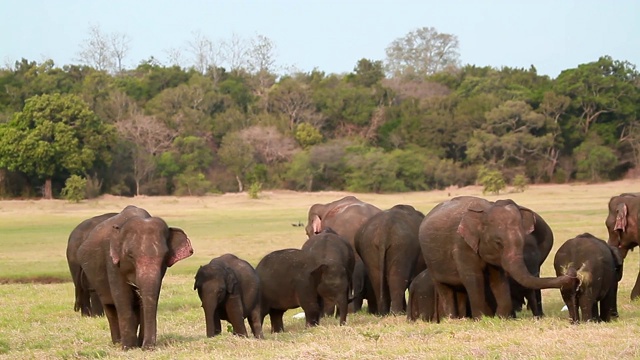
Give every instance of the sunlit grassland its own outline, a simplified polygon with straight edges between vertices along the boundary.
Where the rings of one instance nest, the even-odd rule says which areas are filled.
[[[347,194],[335,192],[316,193],[264,192],[258,200],[250,200],[246,194],[215,195],[198,198],[151,197],[121,198],[108,196],[78,204],[70,204],[63,201],[0,201],[0,282],[7,282],[0,286],[0,359],[95,358],[150,358],[157,359],[228,358],[249,359],[277,358],[290,359],[397,358],[412,359],[437,358],[639,358],[640,352],[637,336],[640,332],[640,302],[630,302],[629,295],[638,271],[638,254],[632,253],[628,256],[619,294],[620,318],[612,323],[570,325],[557,289],[543,290],[545,319],[534,319],[526,312],[517,319],[449,320],[439,324],[409,323],[404,316],[379,318],[362,313],[348,316],[348,325],[340,327],[336,319],[323,319],[317,328],[305,329],[303,320],[292,319],[295,310],[285,315],[285,334],[270,334],[268,317],[265,321],[265,340],[237,338],[226,332],[216,338],[206,339],[203,314],[193,286],[193,277],[198,267],[216,256],[230,252],[248,260],[254,265],[268,252],[287,247],[299,247],[306,238],[304,228],[291,225],[306,222],[307,209],[314,203],[332,201]],[[73,290],[65,258],[66,241],[70,232],[82,219],[107,212],[116,212],[129,204],[135,204],[164,219],[171,225],[183,228],[191,239],[196,254],[169,269],[163,284],[158,317],[158,347],[150,353],[137,350],[124,352],[110,342],[107,321],[103,318],[85,319],[73,311]],[[542,270],[542,276],[553,276],[553,255],[562,242],[585,231],[606,239],[605,221],[609,197],[620,193],[640,190],[640,181],[624,181],[606,184],[532,186],[524,192],[483,196],[479,187],[404,194],[355,194],[360,198],[384,209],[399,203],[411,204],[425,213],[438,203],[456,195],[476,195],[492,199],[509,198],[540,213],[555,231],[555,245]],[[63,283],[16,283],[36,279],[42,281],[57,279]]]

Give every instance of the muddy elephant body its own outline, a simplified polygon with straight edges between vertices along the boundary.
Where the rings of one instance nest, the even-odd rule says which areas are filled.
[[[132,206],[128,206],[118,214],[100,223],[92,230],[78,250],[78,259],[85,274],[101,300],[109,325],[112,341],[121,343],[123,350],[135,347],[151,348],[155,347],[157,332],[156,314],[162,279],[168,267],[192,254],[193,250],[189,239],[181,229],[171,228],[160,218],[152,217],[146,210]]]
[[[308,212],[308,220],[305,230],[308,237],[319,233],[326,228],[330,228],[349,242],[355,253],[355,234],[365,221],[377,213],[382,211],[374,205],[364,202],[353,196],[347,196],[332,202],[324,204],[318,203],[311,206]],[[364,297],[366,298],[370,306],[376,302],[373,294],[367,293],[368,287],[368,282],[365,278],[365,269],[360,258],[356,253],[356,263],[352,281],[355,290],[359,290],[354,293],[353,300],[350,305],[350,310],[355,312],[360,310],[362,306]]]
[[[496,302],[495,314],[502,317],[511,317],[513,308],[507,273],[523,286],[530,289],[558,288],[571,282],[571,274],[561,276],[554,278],[538,278],[530,273],[523,260],[525,236],[535,231],[536,216],[531,210],[521,207],[511,200],[499,200],[494,203],[481,198],[469,196],[462,196],[440,203],[427,214],[421,224],[419,232],[420,245],[427,266],[430,270],[438,293],[443,302],[444,317],[459,317],[454,300],[456,291],[463,290],[468,294],[472,318],[479,318],[484,315],[492,316],[494,312],[487,300],[486,288],[491,290]]]
[[[260,280],[262,297],[261,304],[261,320],[268,314],[270,318],[273,333],[284,331],[283,320],[283,315],[286,310],[301,307],[305,313],[306,326],[316,326],[319,322],[321,310],[321,303],[318,286],[325,266],[315,263],[314,258],[306,251],[299,249],[282,249],[270,253],[263,257],[256,267],[256,271]]]
[[[365,222],[356,234],[355,241],[356,250],[363,262],[376,299],[377,308],[374,312],[381,315],[385,315],[389,313],[399,314],[406,310],[405,292],[414,277],[420,272],[426,268],[418,239],[418,230],[425,215],[409,205],[398,205],[374,215]]]
[[[211,260],[207,265],[200,267],[195,276],[194,288],[197,292],[204,310],[207,336],[212,337],[221,333],[221,320],[225,320],[231,323],[234,334],[247,337],[247,331],[243,320],[247,318],[254,337],[263,338],[260,300],[261,302],[260,282],[256,271],[247,261],[243,260],[232,254],[226,254]]]
[[[640,193],[624,193],[610,199],[608,206],[608,215],[605,221],[605,224],[608,230],[608,238],[607,243],[612,246],[617,247],[623,259],[627,257],[628,251],[634,248],[640,244]],[[634,286],[631,292],[631,300],[640,297],[640,273],[639,271]]]
[[[69,236],[66,252],[67,260],[75,291],[75,296],[74,311],[80,311],[82,316],[102,316],[104,312],[102,305],[97,294],[93,291],[81,267],[77,257],[77,252],[79,248],[83,243],[90,232],[100,223],[118,214],[119,213],[105,213],[83,221],[73,229]]]
[[[597,238],[590,234],[585,233],[567,241],[557,250],[554,260],[554,269],[559,276],[564,274],[571,269],[577,273],[577,278],[572,286],[566,286],[561,289],[562,298],[567,306],[572,322],[584,321],[601,320],[606,322],[610,321],[615,305],[618,282],[622,275],[622,258],[617,248],[609,245],[603,240]]]
[[[350,295],[352,291],[352,279],[355,263],[355,255],[353,250],[349,243],[339,235],[330,229],[326,229],[321,232],[310,237],[302,246],[302,250],[310,253],[315,263],[326,266],[319,280],[318,287],[318,293],[322,299],[324,314],[328,315],[332,314],[337,306],[336,316],[340,316],[340,324],[342,325],[346,323]]]

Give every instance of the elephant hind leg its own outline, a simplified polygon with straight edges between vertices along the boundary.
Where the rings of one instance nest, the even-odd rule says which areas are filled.
[[[635,300],[636,298],[640,297],[640,272],[639,272],[634,286],[631,292],[631,300]]]
[[[271,323],[271,332],[273,333],[284,332],[283,319],[284,310],[272,309],[270,309],[269,312]]]

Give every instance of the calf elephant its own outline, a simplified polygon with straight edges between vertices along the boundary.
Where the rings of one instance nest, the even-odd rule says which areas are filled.
[[[554,278],[539,278],[532,275],[526,267],[523,257],[525,237],[536,230],[536,217],[533,211],[519,206],[511,200],[501,200],[494,202],[471,196],[462,196],[440,203],[427,214],[421,224],[419,232],[419,238],[422,251],[427,266],[430,270],[439,296],[443,299],[444,315],[450,317],[458,315],[454,305],[455,288],[463,288],[468,294],[472,317],[479,318],[484,315],[494,315],[493,311],[488,303],[485,290],[488,285],[496,301],[496,315],[509,318],[513,309],[509,285],[506,272],[521,285],[531,289],[558,288],[572,283],[572,273]]]
[[[75,290],[75,296],[74,311],[80,311],[82,316],[102,316],[104,312],[103,308],[98,296],[91,288],[85,274],[83,272],[77,257],[78,248],[82,245],[88,235],[93,229],[97,225],[107,219],[117,215],[117,213],[106,213],[83,221],[70,233],[67,246],[66,253],[67,260]]]
[[[623,259],[626,258],[628,251],[634,248],[640,244],[640,193],[624,193],[610,199],[608,206],[608,215],[605,221],[609,236],[607,241],[609,245],[617,247]],[[634,286],[631,292],[631,299],[637,299],[640,295],[640,272],[639,272]]]
[[[357,232],[355,238],[355,247],[365,266],[367,277],[371,283],[376,300],[377,308],[375,312],[384,316],[390,312],[396,314],[406,311],[405,293],[413,278],[426,267],[421,251],[418,236],[418,230],[425,215],[410,205],[396,205],[390,209],[377,213],[366,221]]]
[[[122,348],[127,349],[140,346],[144,348],[153,348],[156,343],[157,328],[156,315],[162,279],[168,267],[191,255],[193,251],[190,241],[187,236],[181,229],[169,227],[162,219],[150,216],[146,210],[132,206],[128,206],[118,214],[98,224],[89,234],[78,250],[77,255],[83,271],[100,298],[109,324],[111,338],[114,343],[121,342]]]
[[[569,311],[572,322],[597,320],[610,321],[615,305],[618,282],[622,276],[622,259],[617,247],[609,246],[602,240],[597,238],[590,234],[586,233],[566,241],[558,250],[554,259],[554,268],[558,276],[572,270],[576,272],[577,276],[573,285],[561,288],[562,297]],[[600,306],[598,311],[598,302]]]
[[[306,326],[316,326],[319,322],[321,307],[320,296],[318,292],[318,284],[327,265],[317,264],[309,252],[299,249],[284,249],[268,253],[258,264],[255,268],[261,283],[262,301],[261,320],[269,313],[273,333],[284,331],[283,320],[283,315],[286,310],[301,307],[305,313]]]
[[[313,259],[316,264],[321,264],[326,266],[318,283],[318,294],[322,297],[324,312],[326,314],[333,314],[335,308],[337,305],[337,311],[336,315],[340,317],[340,324],[343,325],[346,323],[350,293],[352,289],[352,278],[355,262],[355,255],[353,250],[348,242],[329,228],[321,232],[310,237],[302,246],[302,250],[310,253]]]
[[[196,290],[201,301],[205,316],[206,333],[209,338],[221,333],[221,319],[229,321],[233,328],[233,333],[247,337],[247,331],[243,320],[247,318],[254,337],[263,338],[260,299],[261,295],[259,278],[254,268],[247,262],[232,254],[226,254],[211,260],[207,265],[200,267],[195,276],[194,290]]]
[[[308,220],[305,230],[308,237],[319,233],[326,228],[330,228],[349,242],[355,252],[355,245],[354,241],[355,235],[362,224],[368,219],[382,210],[373,205],[364,202],[353,196],[347,196],[338,200],[324,204],[315,204],[311,206],[308,212]],[[352,302],[350,308],[354,311],[359,311],[363,303],[363,298],[367,298],[370,307],[376,303],[374,297],[367,293],[367,285],[368,281],[365,280],[365,272],[360,258],[356,253],[356,263],[352,280],[355,290]]]

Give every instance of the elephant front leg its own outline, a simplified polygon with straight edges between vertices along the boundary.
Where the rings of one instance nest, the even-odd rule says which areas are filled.
[[[250,315],[248,319],[251,330],[255,338],[263,339],[264,337],[262,327],[262,318],[260,309],[259,305],[252,310]]]
[[[105,314],[107,318],[109,325],[112,342],[115,344],[121,341],[121,338],[117,310],[113,304],[104,305]]]
[[[233,334],[247,337],[247,332],[246,327],[244,323],[244,311],[240,296],[238,295],[233,295],[228,298],[225,304],[225,308],[227,316],[227,319],[231,324],[233,328]]]
[[[496,315],[503,318],[513,317],[514,312],[512,300],[511,298],[509,282],[503,270],[492,266],[487,267],[489,283],[491,290],[496,300]]]
[[[270,309],[269,312],[271,323],[271,328],[272,326],[271,332],[273,333],[284,332],[283,319],[284,310],[274,309]]]

